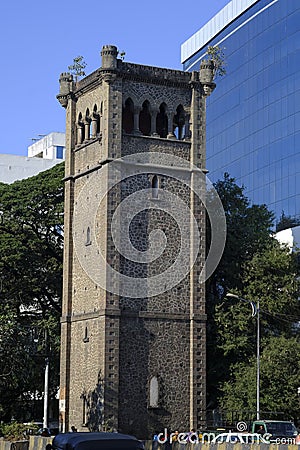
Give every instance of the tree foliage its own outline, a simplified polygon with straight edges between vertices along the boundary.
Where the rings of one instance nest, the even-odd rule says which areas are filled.
[[[84,70],[85,69],[87,65],[85,61],[84,60],[83,56],[78,56],[73,59],[73,64],[68,66],[68,71],[69,69],[70,73],[74,75],[76,79],[76,81],[78,77],[85,76],[86,74]]]
[[[219,76],[224,76],[226,73],[226,65],[225,58],[224,49],[218,46],[208,46],[207,51],[209,58],[213,61],[214,65],[214,77]]]
[[[300,318],[298,295],[299,291],[297,258],[286,248],[281,246],[272,235],[273,215],[264,205],[250,205],[249,199],[244,195],[244,188],[238,186],[233,178],[225,173],[224,179],[217,182],[215,186],[223,205],[227,222],[227,241],[221,262],[207,285],[208,339],[208,408],[220,407],[227,409],[242,410],[246,408],[256,410],[256,378],[255,365],[257,326],[256,317],[252,318],[250,305],[237,299],[227,298],[226,293],[232,292],[243,298],[256,302],[260,301],[261,350],[265,352],[267,347],[276,339],[298,339],[295,324]],[[300,379],[293,381],[289,394],[294,398]],[[274,407],[275,403],[269,403],[267,410]],[[268,363],[266,358],[264,367],[266,371]],[[242,380],[248,387],[241,382],[241,374],[244,374]],[[275,395],[281,396],[279,389]]]
[[[16,182],[10,185],[0,184],[1,233],[0,238],[0,360],[0,418],[7,421],[13,414],[16,418],[21,414],[20,401],[24,404],[34,398],[41,398],[43,390],[43,380],[45,357],[51,356],[50,396],[56,393],[58,384],[59,350],[59,319],[61,311],[63,230],[63,177],[64,165],[61,164],[34,177]]]
[[[236,184],[234,178],[230,177],[228,173],[224,173],[224,179],[216,182],[214,186],[221,200],[225,214],[227,226],[227,235],[224,253],[220,263],[213,276],[209,281],[208,285],[214,292],[214,296],[219,291],[221,296],[229,290],[241,287],[243,282],[243,264],[247,261],[249,261],[258,249],[263,249],[270,242],[274,215],[267,209],[266,205],[250,205],[249,199],[244,194],[244,187],[241,187]]]
[[[260,407],[261,411],[270,411],[284,413],[281,418],[299,420],[299,401],[297,390],[299,383],[299,379],[300,363],[297,355],[300,350],[300,341],[295,337],[274,336],[264,340],[264,345],[260,360],[260,376],[261,380],[260,391]],[[225,382],[222,387],[222,391],[221,406],[226,410],[237,410],[246,412],[256,410],[256,357],[251,357],[250,361],[244,361],[231,367],[231,379]]]

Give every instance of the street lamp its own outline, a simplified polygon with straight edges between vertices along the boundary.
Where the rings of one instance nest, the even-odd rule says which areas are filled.
[[[44,330],[45,352],[45,361],[44,382],[44,392],[43,413],[43,428],[48,428],[48,407],[49,399],[48,401],[49,391],[49,366],[48,345],[48,334],[47,329]],[[36,344],[38,341],[38,337],[37,337],[33,339]]]
[[[227,293],[226,297],[234,298],[245,302],[250,304],[252,309],[252,317],[256,316],[257,318],[257,355],[256,353],[257,359],[257,368],[256,399],[256,406],[257,404],[256,413],[256,419],[259,420],[260,418],[260,316],[259,299],[256,303],[252,301],[243,298],[235,294],[231,293]]]

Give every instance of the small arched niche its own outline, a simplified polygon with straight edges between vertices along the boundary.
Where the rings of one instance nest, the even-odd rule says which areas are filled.
[[[152,408],[158,408],[159,406],[159,385],[157,376],[153,376],[150,380],[149,391],[149,407]]]

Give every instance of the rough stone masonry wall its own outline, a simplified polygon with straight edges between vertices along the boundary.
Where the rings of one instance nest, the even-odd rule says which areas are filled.
[[[188,276],[173,288],[155,297],[136,299],[120,297],[121,318],[120,323],[120,332],[119,425],[120,429],[137,435],[147,429],[147,435],[152,434],[165,427],[173,429],[186,429],[189,423],[190,395],[189,387],[190,379],[190,280]],[[122,273],[138,276],[151,276],[161,273],[172,265],[179,253],[181,244],[186,246],[189,242],[181,242],[180,232],[174,218],[159,210],[151,209],[136,216],[132,222],[130,240],[139,251],[147,250],[147,239],[151,231],[158,229],[163,230],[167,239],[167,245],[164,253],[154,263],[140,264],[126,260],[121,260]],[[197,329],[197,336],[199,400],[203,402],[204,364],[203,338],[205,338],[205,326],[201,322]],[[188,205],[190,204],[190,190],[184,185],[171,177],[160,177],[160,188],[168,191],[179,197]],[[151,173],[129,178],[122,185],[122,199],[135,192],[150,187]],[[159,386],[159,404],[157,408],[149,407],[149,382],[153,376],[157,377]],[[143,139],[138,148],[142,150],[147,143]],[[177,143],[179,155],[181,148],[187,149]],[[182,220],[188,221],[189,217],[183,217]]]
[[[74,425],[80,430],[87,420],[91,428],[99,429],[102,423],[111,420],[123,431],[130,432],[144,438],[166,426],[174,428],[188,428],[194,417],[190,406],[196,402],[203,406],[205,391],[204,368],[205,322],[204,293],[189,274],[175,287],[153,298],[146,295],[142,299],[123,298],[100,289],[81,268],[75,251],[72,257],[72,273],[66,273],[73,287],[69,295],[72,305],[70,321],[70,334],[66,333],[64,344],[70,348],[70,374],[62,374],[70,379],[68,426]],[[197,149],[196,165],[201,162],[200,145],[188,141],[178,141],[151,136],[131,135],[122,135],[122,107],[128,96],[133,100],[137,111],[146,99],[150,104],[152,114],[157,114],[160,103],[165,102],[167,106],[169,129],[173,127],[170,121],[178,106],[182,105],[186,112],[186,124],[189,125],[192,99],[191,74],[170,70],[119,62],[112,68],[101,68],[78,83],[76,89],[69,95],[74,109],[67,125],[68,133],[74,137],[68,149],[70,173],[74,187],[71,201],[75,208],[81,188],[86,185],[95,173],[94,187],[102,175],[102,166],[112,158],[137,153],[156,152],[178,156],[187,161],[192,159],[192,143]],[[133,220],[130,233],[133,244],[142,250],[147,248],[147,237],[152,229],[163,229],[168,239],[168,247],[155,264],[139,265],[120,257],[113,244],[110,229],[110,221],[118,203],[136,190],[151,187],[151,164],[158,165],[162,162],[158,156],[153,160],[149,157],[149,173],[128,180],[115,187],[99,210],[95,232],[109,264],[131,276],[151,275],[172,264],[178,253],[179,243],[179,231],[174,218],[154,210],[145,211]],[[77,144],[74,138],[78,116],[92,111],[96,105],[101,114],[101,132],[97,138]],[[172,192],[191,207],[191,192],[168,176],[161,176],[160,187]],[[152,377],[157,377],[159,392],[158,404],[154,407],[149,404],[149,384]],[[205,229],[205,219],[202,206],[196,205],[196,215],[201,234]],[[85,250],[85,257],[89,258],[94,245],[95,236]],[[196,263],[198,275],[203,263],[204,247]],[[87,230],[83,228],[74,239],[83,239]],[[87,194],[86,203],[99,201]],[[83,404],[89,407],[88,416],[84,417]],[[73,212],[71,203],[67,213],[71,221]],[[65,92],[62,88],[62,104],[66,101]],[[203,111],[195,110],[199,119]],[[192,385],[197,384],[195,392]]]

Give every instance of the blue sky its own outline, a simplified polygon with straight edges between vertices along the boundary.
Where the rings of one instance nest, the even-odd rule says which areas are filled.
[[[147,2],[140,0],[91,0],[87,1],[45,0],[2,0],[0,7],[0,32],[1,68],[0,72],[1,90],[0,124],[1,130],[0,153],[27,155],[27,146],[32,143],[31,138],[54,131],[65,131],[65,112],[56,99],[59,75],[64,72],[76,56],[83,55],[87,65],[86,74],[100,67],[100,52],[102,45],[113,44],[126,53],[125,60],[133,63],[182,69],[180,58],[180,45],[229,2],[229,0],[189,0],[185,2],[177,0],[151,0]]]

